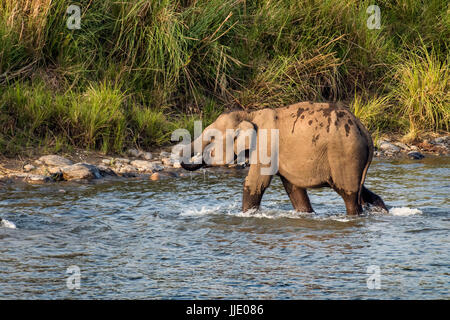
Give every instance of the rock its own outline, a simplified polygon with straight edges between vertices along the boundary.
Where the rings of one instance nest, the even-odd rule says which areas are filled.
[[[152,158],[152,154],[149,152],[142,152],[141,157],[146,160],[151,160]]]
[[[127,152],[128,155],[134,157],[139,157],[141,153],[139,150],[135,149],[128,149]]]
[[[39,160],[35,160],[34,163],[37,165],[42,165],[43,163],[43,162]]]
[[[30,174],[26,173],[11,173],[13,174],[9,174],[8,177],[17,178],[26,178],[30,176]]]
[[[169,158],[171,155],[171,153],[165,151],[161,151],[160,153],[160,157],[163,158]]]
[[[112,161],[112,159],[102,159],[102,161],[101,162],[105,165],[111,165]]]
[[[154,167],[153,171],[155,172],[164,170],[164,168],[160,163],[156,162],[152,162],[152,163]]]
[[[103,165],[102,165],[97,166],[97,167],[100,173],[103,177],[108,175],[112,176],[116,176],[116,174],[112,169],[108,167]]]
[[[410,159],[419,160],[424,158],[425,156],[421,153],[416,151],[412,151],[407,154]]]
[[[48,167],[47,169],[48,173],[53,174],[51,175],[56,174],[60,174],[62,173],[61,168],[62,167]]]
[[[396,146],[404,150],[410,150],[410,147],[405,144],[401,142],[394,142],[396,143],[392,143]]]
[[[172,166],[173,164],[173,159],[169,158],[162,158],[161,160],[164,165],[168,166]]]
[[[52,180],[50,177],[43,175],[28,175],[25,180],[29,183],[34,184],[39,184],[49,182]]]
[[[400,151],[400,148],[397,146],[389,142],[383,140],[379,142],[379,149],[387,153],[392,153],[390,154],[396,153]]]
[[[76,164],[64,167],[61,168],[61,171],[65,180],[69,180],[90,179],[97,179],[102,177],[99,170],[96,166],[90,164],[84,163],[78,163]]]
[[[45,164],[49,166],[66,166],[71,165],[74,163],[72,161],[60,156],[56,155],[47,155],[39,158],[38,160]]]
[[[140,171],[153,171],[154,167],[152,163],[148,161],[144,160],[135,160],[131,162],[131,165],[137,168],[139,172]]]
[[[430,142],[431,144],[440,145],[449,145],[450,143],[450,136],[442,136],[444,137],[439,137],[435,139]]]
[[[130,159],[124,158],[115,158],[113,161],[116,163],[124,164],[128,164],[132,161]]]
[[[150,179],[155,181],[160,179],[160,177],[159,173],[153,173],[150,177]]]
[[[23,167],[23,168],[25,172],[28,172],[33,170],[37,168],[35,166],[31,164],[28,164]]]
[[[123,164],[125,165],[120,165],[118,168],[118,172],[122,174],[134,174],[138,171],[137,170],[134,166],[127,164]]]
[[[173,167],[176,168],[181,168],[182,167],[180,161],[176,160],[175,162],[174,160]]]
[[[137,168],[139,170],[137,171],[150,172],[161,171],[163,168],[159,166],[156,162],[152,162],[144,160],[135,160],[131,162],[131,165]]]

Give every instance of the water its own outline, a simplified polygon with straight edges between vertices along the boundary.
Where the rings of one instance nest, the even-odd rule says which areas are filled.
[[[429,158],[422,161],[395,161],[373,162],[365,185],[381,196],[390,208],[389,216],[367,211],[363,217],[347,217],[342,199],[329,189],[310,191],[310,198],[316,214],[294,213],[279,178],[274,178],[264,197],[261,212],[245,213],[240,212],[242,184],[245,172],[241,170],[214,170],[163,181],[115,180],[92,184],[62,183],[40,186],[20,184],[0,186],[0,217],[14,224],[17,228],[0,227],[0,298],[90,299],[183,299],[187,298],[312,299],[448,299],[450,274],[449,238],[450,220],[450,158]],[[70,290],[66,283],[73,284],[68,268],[75,265],[81,272],[80,289]],[[368,284],[379,284],[380,289],[368,289],[367,278],[376,279]]]

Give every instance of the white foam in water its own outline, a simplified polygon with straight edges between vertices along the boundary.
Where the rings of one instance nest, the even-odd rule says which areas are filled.
[[[266,210],[258,211],[254,210],[250,210],[245,212],[239,211],[240,212],[233,214],[239,217],[260,218],[275,219],[282,218],[286,218],[297,219],[312,215],[312,214],[309,213],[305,213],[297,212],[293,210],[289,211],[270,211]]]
[[[407,216],[419,214],[422,214],[422,211],[418,209],[414,209],[406,207],[401,207],[397,208],[391,208],[389,211],[390,214],[396,216]]]
[[[12,229],[16,229],[16,225],[13,223],[7,220],[3,219],[0,222],[0,227],[8,228]]]
[[[240,209],[240,204],[235,203],[228,206],[202,207],[200,209],[196,208],[188,209],[180,213],[180,216],[189,217],[198,217],[208,215],[228,215],[246,218],[272,219],[287,218],[294,219],[311,218],[321,220],[329,220],[329,219],[341,222],[348,222],[352,220],[345,215],[322,216],[315,213],[298,212],[294,210],[274,210],[266,209],[255,211],[257,210],[249,210],[243,213]]]
[[[201,207],[201,209],[194,208],[192,209],[187,209],[187,210],[180,213],[181,216],[202,216],[210,214],[217,214],[221,213],[220,210],[221,209],[220,206],[216,206],[218,207],[212,207],[208,208],[204,207]]]

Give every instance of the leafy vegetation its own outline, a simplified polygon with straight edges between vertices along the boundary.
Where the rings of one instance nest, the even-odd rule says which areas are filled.
[[[0,0],[0,153],[13,154],[26,147],[38,146],[56,149],[78,147],[121,153],[128,144],[144,148],[169,143],[171,130],[181,127],[192,130],[194,119],[201,119],[207,125],[223,110],[233,108],[251,109],[282,106],[304,100],[323,101],[345,101],[372,133],[391,132],[413,135],[421,131],[448,131],[450,118],[449,68],[450,6],[446,0],[377,0],[381,13],[381,29],[371,29],[367,27],[369,1],[311,0],[128,0],[79,1],[57,0]],[[81,7],[81,29],[69,29],[66,24],[72,13],[66,13],[70,4]]]

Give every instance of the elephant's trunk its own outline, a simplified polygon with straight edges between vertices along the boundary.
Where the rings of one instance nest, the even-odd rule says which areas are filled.
[[[181,166],[181,167],[189,171],[194,171],[199,169],[206,165],[205,164],[205,163],[202,159],[202,163],[196,164],[190,163],[187,161],[184,160],[180,162]],[[192,157],[194,153],[194,143],[193,141],[190,145],[190,151],[191,149],[190,156],[191,157]]]
[[[182,162],[181,163],[182,168],[183,168],[189,171],[194,171],[199,169],[203,167],[204,165],[204,163],[198,164],[190,164]]]

